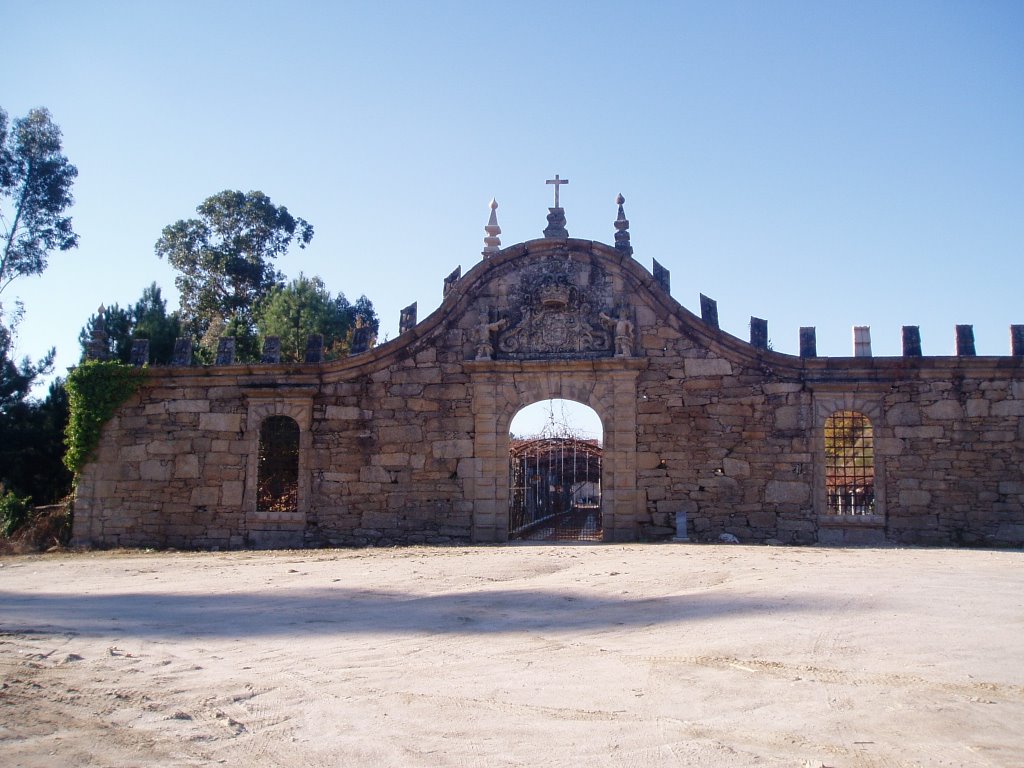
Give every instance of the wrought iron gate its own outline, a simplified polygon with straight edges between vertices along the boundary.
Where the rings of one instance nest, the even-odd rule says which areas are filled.
[[[536,540],[602,540],[601,512],[601,479],[602,447],[598,441],[569,437],[542,437],[530,439],[513,439],[510,452],[509,537]]]

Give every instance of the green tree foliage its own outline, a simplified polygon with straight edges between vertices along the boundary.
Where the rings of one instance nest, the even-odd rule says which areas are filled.
[[[26,358],[18,362],[11,358],[13,351],[10,331],[0,324],[0,485],[13,492],[30,497],[37,504],[49,503],[63,497],[69,489],[70,476],[61,465],[63,450],[62,438],[67,415],[67,398],[60,380],[53,383],[45,400],[39,402],[29,398],[31,388],[38,377],[52,373],[53,349],[37,364]]]
[[[7,412],[27,398],[34,382],[38,377],[52,373],[55,350],[51,349],[42,360],[34,364],[26,357],[17,364],[13,358],[13,344],[12,335],[8,328],[0,323],[0,413]]]
[[[68,417],[68,396],[62,380],[58,379],[51,383],[47,396],[41,401],[21,399],[0,412],[0,485],[29,498],[36,505],[53,503],[66,496],[71,486],[71,473],[63,466],[64,434]]]
[[[335,359],[347,354],[351,344],[352,334],[357,322],[372,328],[375,334],[379,326],[379,320],[369,299],[363,296],[352,306],[342,292],[333,298],[319,277],[308,278],[301,274],[285,287],[274,288],[258,309],[256,322],[260,337],[278,336],[281,340],[283,362],[303,361],[308,337],[313,334],[323,334],[325,359]]]
[[[131,348],[133,323],[130,309],[124,309],[115,303],[103,308],[103,321],[104,331],[107,335],[106,346],[106,353],[110,359],[125,362],[129,361]],[[79,339],[82,360],[86,359],[89,352],[93,333],[100,319],[98,311],[89,317],[84,327],[80,330]]]
[[[167,302],[162,296],[161,290],[155,282],[144,290],[142,296],[132,309],[133,329],[133,338],[144,338],[150,340],[150,358],[152,362],[160,364],[169,363],[173,355],[174,344],[181,331],[180,315],[177,311],[167,313]]]
[[[0,533],[4,536],[10,536],[27,521],[29,515],[31,499],[27,497],[20,497],[12,491],[6,491],[0,487]]]
[[[181,334],[181,325],[178,312],[167,313],[166,302],[158,285],[154,282],[144,290],[140,299],[130,308],[122,309],[115,303],[104,311],[104,323],[107,336],[107,351],[110,359],[126,363],[130,361],[130,356],[133,339],[150,339],[150,362],[157,364],[168,364],[172,358],[175,339]],[[93,332],[99,319],[98,314],[92,314],[78,335],[83,359],[87,356]]]
[[[78,245],[78,237],[73,231],[71,218],[63,214],[73,202],[71,188],[78,171],[62,153],[60,128],[53,123],[49,111],[40,108],[31,110],[26,117],[15,120],[9,132],[7,113],[0,108],[0,224],[2,231],[0,266],[0,294],[15,278],[40,274],[46,269],[48,253],[53,250],[67,250]]]
[[[0,294],[18,277],[42,274],[51,250],[68,250],[78,245],[78,237],[73,231],[71,218],[63,214],[73,203],[71,189],[78,172],[62,153],[61,133],[46,109],[35,109],[9,126],[7,113],[0,108]],[[28,357],[16,362],[13,341],[23,308],[17,302],[15,312],[5,315],[0,304],[0,490],[5,500],[5,528],[21,519],[18,512],[29,500],[41,505],[63,497],[69,488],[69,475],[61,465],[63,425],[67,417],[67,402],[61,382],[54,382],[45,401],[38,402],[28,398],[36,379],[52,372],[55,349],[34,364]]]
[[[303,249],[313,238],[313,227],[304,220],[291,215],[285,207],[274,205],[268,196],[258,191],[244,192],[227,190],[205,200],[197,209],[198,218],[179,221],[165,228],[155,246],[156,255],[166,259],[180,273],[175,282],[181,294],[182,319],[196,339],[201,337],[213,322],[236,322],[251,332],[256,306],[284,278],[274,267],[275,259],[286,253],[294,242]]]

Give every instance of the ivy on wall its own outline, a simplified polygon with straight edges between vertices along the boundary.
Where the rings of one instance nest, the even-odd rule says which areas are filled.
[[[102,427],[114,414],[118,407],[139,390],[145,379],[145,370],[117,362],[99,361],[85,361],[70,372],[65,385],[69,394],[70,414],[65,436],[67,450],[64,457],[64,463],[76,476],[98,443]]]

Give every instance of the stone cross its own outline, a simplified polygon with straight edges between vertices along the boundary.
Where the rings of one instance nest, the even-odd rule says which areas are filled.
[[[568,184],[570,180],[564,179],[566,180],[561,179],[557,173],[553,180],[546,180],[546,184],[551,184],[555,186],[554,195],[554,207],[559,209],[559,187],[564,184]]]

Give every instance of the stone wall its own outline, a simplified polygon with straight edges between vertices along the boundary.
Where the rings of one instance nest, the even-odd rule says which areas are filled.
[[[105,428],[96,455],[81,476],[75,510],[75,541],[98,546],[253,547],[502,541],[507,537],[509,423],[522,406],[557,396],[594,407],[604,423],[603,524],[606,540],[659,539],[675,534],[675,513],[687,512],[691,539],[712,541],[724,532],[752,542],[859,544],[885,543],[1020,546],[1024,541],[1024,357],[817,358],[782,355],[733,337],[681,307],[669,294],[667,271],[656,280],[625,251],[588,241],[561,238],[532,241],[498,251],[462,276],[454,272],[440,308],[387,344],[339,362],[152,368],[146,385]],[[877,500],[873,515],[828,515],[825,504],[823,424],[828,415],[842,408],[865,414],[873,424]],[[277,414],[293,419],[300,429],[298,506],[285,512],[257,512],[256,483],[260,423]],[[629,328],[628,350],[620,348],[624,324]]]

